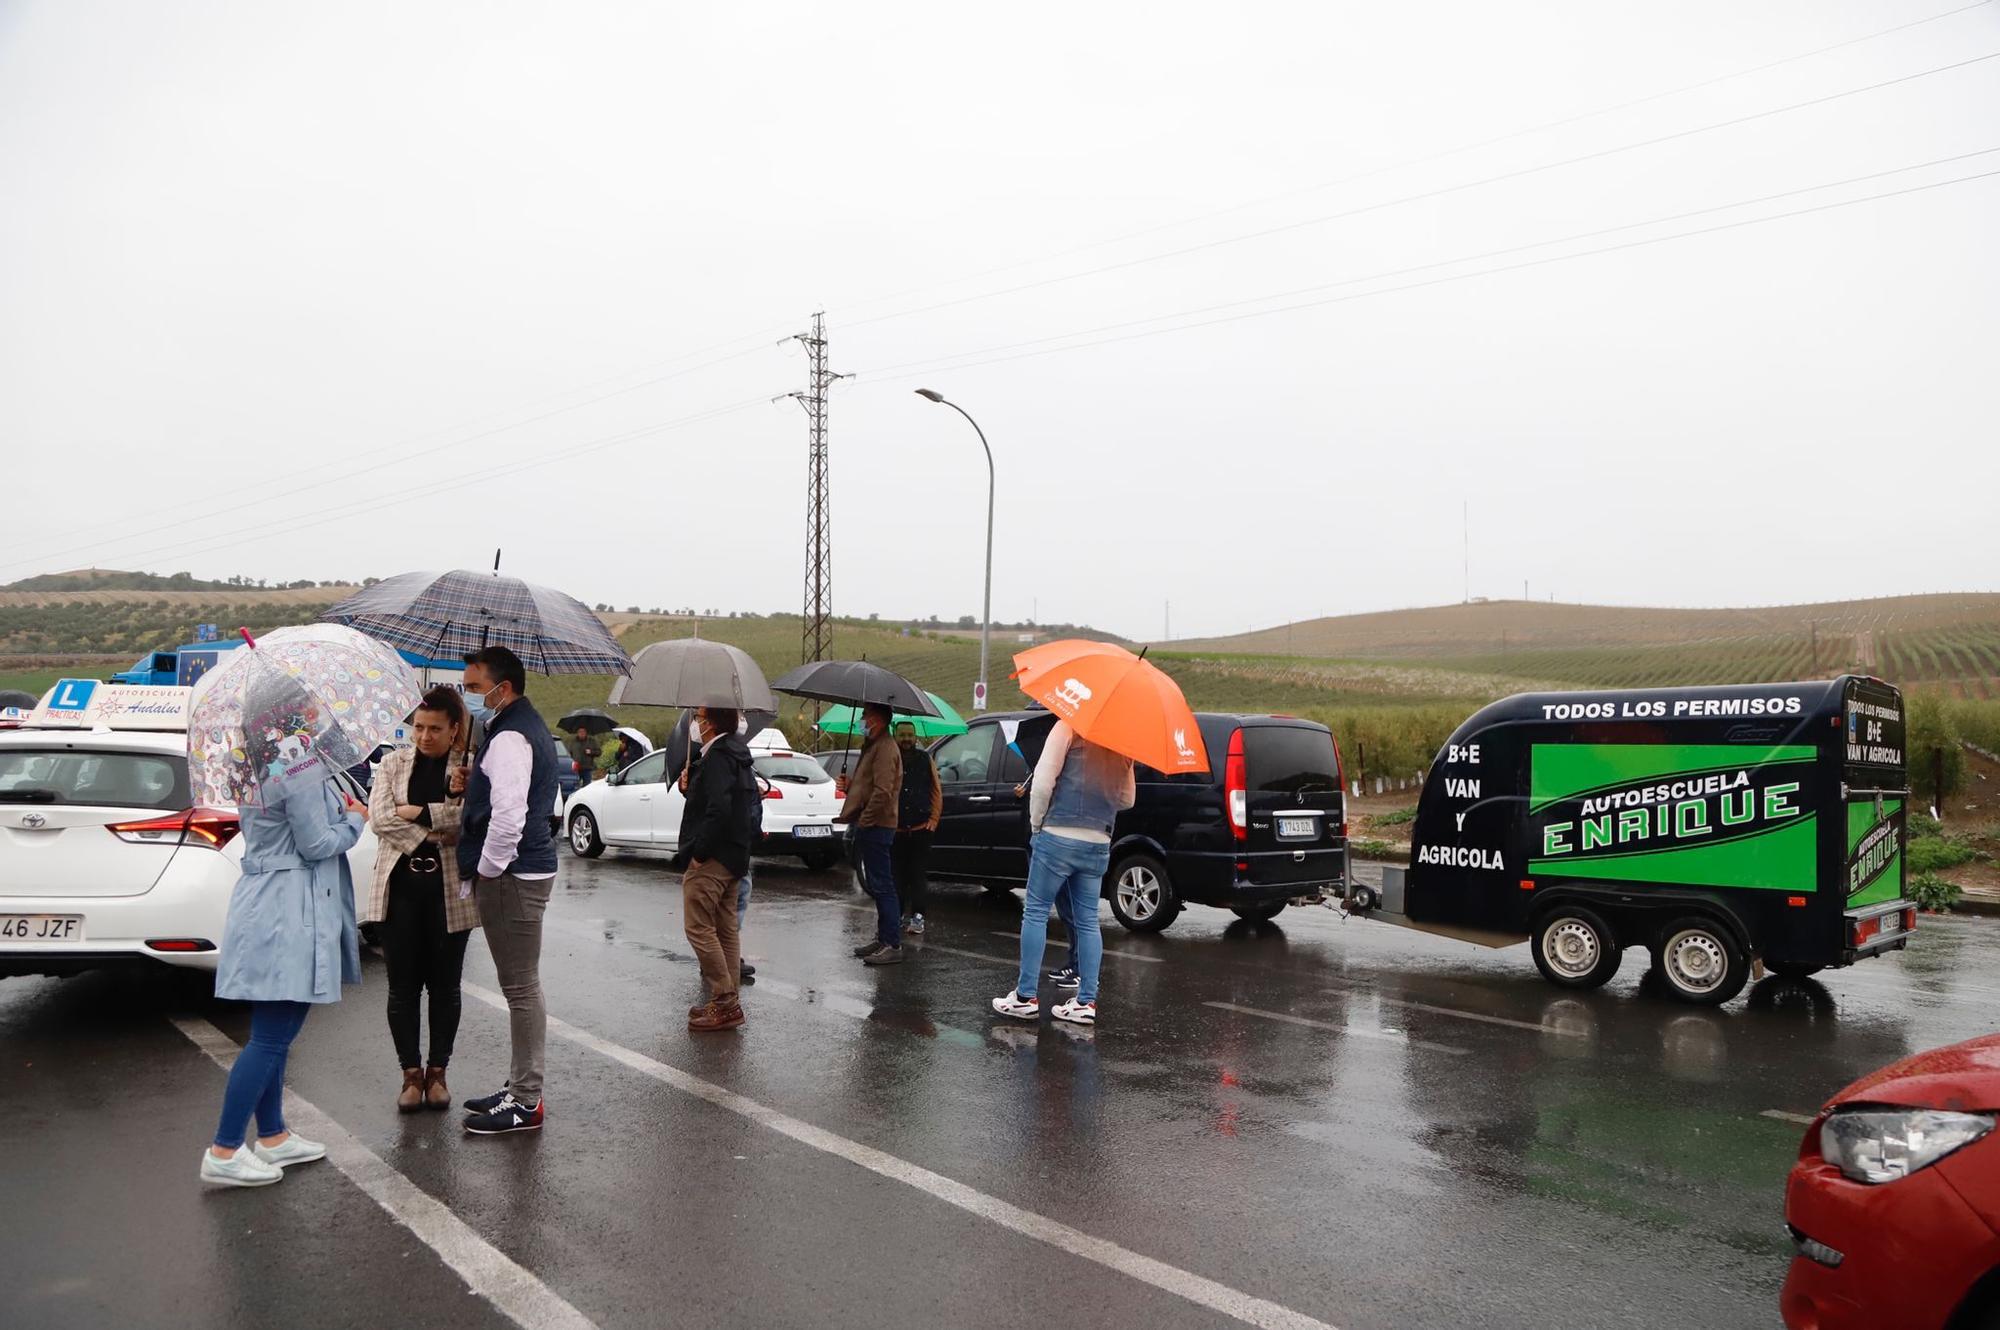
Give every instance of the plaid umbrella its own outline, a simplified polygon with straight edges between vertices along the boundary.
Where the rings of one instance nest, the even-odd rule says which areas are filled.
[[[447,573],[413,572],[386,579],[329,608],[321,617],[325,621],[346,624],[390,644],[434,658],[458,657],[490,645],[511,648],[530,670],[545,674],[626,674],[632,660],[593,611],[565,593],[494,573],[459,570]]]

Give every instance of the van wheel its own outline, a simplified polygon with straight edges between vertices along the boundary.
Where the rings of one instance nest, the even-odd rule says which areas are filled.
[[[800,855],[804,865],[809,871],[820,872],[830,870],[841,860],[838,850],[828,849],[817,849]]]
[[[1132,932],[1160,932],[1168,927],[1180,913],[1182,906],[1163,864],[1150,854],[1133,854],[1121,860],[1112,870],[1111,910],[1120,924]]]
[[[1256,922],[1265,922],[1273,919],[1284,910],[1289,902],[1281,901],[1252,907],[1231,907],[1231,911],[1241,919]]]
[[[1731,929],[1706,916],[1689,915],[1676,918],[1662,929],[1653,950],[1655,968],[1667,991],[1680,1001],[1698,1005],[1721,1005],[1737,995],[1746,985],[1750,971],[1749,956]]]
[[[570,815],[568,833],[569,844],[573,852],[580,857],[593,858],[600,856],[604,849],[592,814],[588,808],[576,810]]]
[[[1622,948],[1610,927],[1599,914],[1581,906],[1559,905],[1548,912],[1534,932],[1533,951],[1535,964],[1548,982],[1564,989],[1587,989],[1600,987],[1614,976],[1622,960]]]

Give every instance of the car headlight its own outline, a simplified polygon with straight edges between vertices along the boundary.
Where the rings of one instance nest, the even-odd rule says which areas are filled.
[[[1821,1156],[1852,1180],[1872,1184],[1892,1182],[1928,1166],[1994,1130],[1995,1116],[1947,1111],[1904,1109],[1835,1110],[1822,1124],[1820,1136]]]

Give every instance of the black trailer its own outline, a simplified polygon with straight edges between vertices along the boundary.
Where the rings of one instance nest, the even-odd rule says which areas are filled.
[[[1879,679],[1846,676],[1830,681],[1513,696],[1491,704],[1462,724],[1435,759],[1420,796],[1408,873],[1388,872],[1379,900],[1357,887],[1350,905],[1408,926],[1499,946],[1527,938],[1543,976],[1558,986],[1588,989],[1611,979],[1627,946],[1647,946],[1668,992],[1688,1002],[1719,1005],[1742,991],[1756,958],[1778,975],[1804,975],[1905,946],[1917,913],[1904,894],[1907,790],[1904,709],[1898,690]]]

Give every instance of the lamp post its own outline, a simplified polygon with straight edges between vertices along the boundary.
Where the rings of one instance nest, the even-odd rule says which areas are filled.
[[[933,390],[918,388],[917,394],[933,402],[949,406],[963,416],[974,429],[986,454],[989,470],[989,494],[985,570],[985,581],[980,650],[979,684],[974,709],[984,709],[987,698],[991,615],[991,595],[995,476],[994,464],[989,444],[977,423],[965,410]]]

